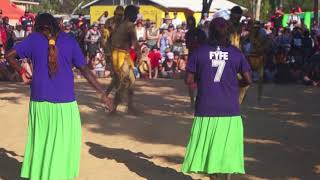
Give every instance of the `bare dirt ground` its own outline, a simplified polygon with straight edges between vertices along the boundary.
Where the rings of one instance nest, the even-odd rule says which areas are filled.
[[[180,166],[183,160],[185,147],[187,143],[192,122],[192,111],[189,106],[189,101],[183,81],[172,80],[138,81],[135,99],[137,108],[142,112],[138,116],[126,115],[125,106],[121,106],[119,115],[111,116],[106,113],[99,103],[93,90],[82,80],[76,80],[76,91],[83,124],[83,142],[80,175],[78,180],[181,180],[196,179],[209,180],[205,176],[195,175],[185,175],[180,172]],[[246,100],[242,107],[245,131],[245,151],[247,176],[237,176],[233,179],[254,180],[320,180],[320,110],[320,89],[295,85],[276,85],[270,84],[265,86],[262,102],[258,103],[256,99],[256,86],[251,87]],[[23,84],[0,82],[0,179],[7,180],[16,180],[20,170],[26,139],[28,103],[29,99],[29,88]],[[106,86],[108,81],[102,80]]]

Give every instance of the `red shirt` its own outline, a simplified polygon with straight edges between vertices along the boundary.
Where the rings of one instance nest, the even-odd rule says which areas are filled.
[[[0,31],[1,39],[3,46],[4,47],[5,47],[7,39],[6,33],[6,29],[2,26],[0,26]]]
[[[158,52],[150,51],[149,55],[148,56],[150,59],[150,61],[152,69],[156,68],[160,66],[161,55],[160,52]]]

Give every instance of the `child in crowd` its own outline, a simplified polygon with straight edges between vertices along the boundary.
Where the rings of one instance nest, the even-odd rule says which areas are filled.
[[[177,71],[177,64],[174,60],[174,54],[172,52],[168,52],[167,55],[167,59],[163,62],[162,66],[162,70],[161,73],[163,78],[174,78]]]
[[[154,47],[149,53],[148,57],[150,58],[151,67],[152,71],[154,74],[153,78],[156,79],[158,78],[159,71],[161,59],[162,59],[160,51],[158,48]]]
[[[147,78],[152,79],[152,69],[149,55],[149,48],[145,45],[144,44],[141,48],[141,58],[139,62],[138,68],[140,72],[142,78]]]

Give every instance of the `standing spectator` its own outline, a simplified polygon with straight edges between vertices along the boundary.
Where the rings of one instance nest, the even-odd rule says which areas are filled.
[[[30,35],[33,31],[33,26],[31,22],[28,22],[26,26],[26,30],[25,30],[26,32],[26,36]]]
[[[66,21],[64,24],[64,32],[74,38],[76,38],[76,36],[75,32],[73,32],[71,28],[72,28],[72,27],[69,21]]]
[[[157,42],[159,37],[159,30],[156,26],[156,23],[155,22],[151,22],[151,26],[150,27],[147,31],[147,44],[150,49],[152,49],[157,46]]]
[[[105,25],[106,22],[108,18],[108,11],[106,11],[101,15],[103,16],[100,16],[98,20],[99,20],[99,24],[104,25]]]
[[[165,52],[168,47],[169,49],[172,43],[172,41],[168,34],[168,33],[167,29],[163,29],[159,37],[158,42],[158,47],[160,50],[162,58],[163,56],[164,58],[166,54],[165,53]]]
[[[77,24],[78,28],[79,28],[84,24],[86,24],[86,21],[83,14],[79,14],[79,16]]]
[[[282,27],[282,21],[284,13],[283,12],[283,8],[279,7],[281,8],[277,8],[274,15],[271,17],[271,21],[273,25],[274,29],[275,27],[276,32],[278,32],[279,28]]]
[[[272,34],[273,30],[272,31],[272,26],[271,22],[269,22],[265,24],[264,28],[266,35],[268,35]]]
[[[25,27],[26,27],[28,23],[31,23],[33,26],[34,22],[34,16],[33,18],[32,14],[30,14],[28,10],[26,10],[24,15],[21,17],[20,18],[20,22],[24,28]]]
[[[161,54],[158,48],[157,47],[153,47],[149,53],[148,58],[149,56],[150,60],[151,68],[154,74],[154,79],[157,79],[158,77],[159,72],[158,72],[160,67],[160,63],[161,59],[162,59]]]
[[[88,45],[88,47],[89,61],[92,67],[91,67],[93,70],[94,66],[95,58],[96,54],[100,47],[101,35],[101,34],[98,30],[98,24],[96,23],[94,23],[92,27],[87,33],[85,37],[85,41]]]
[[[140,43],[144,43],[146,40],[146,31],[145,27],[144,27],[141,19],[137,20],[136,24],[136,28],[137,38]]]
[[[15,44],[16,44],[22,41],[26,36],[26,34],[22,27],[23,26],[19,23],[17,23],[16,26],[16,28],[13,33],[13,37]]]
[[[208,18],[208,13],[204,13],[200,21],[200,27],[203,27],[206,22],[209,21]]]
[[[297,11],[293,8],[292,10],[291,8],[291,13],[288,19],[288,24],[291,31],[294,31],[292,30],[296,27],[301,27],[301,20],[299,16],[298,15]]]
[[[178,17],[178,13],[176,12],[174,12],[174,17],[172,21],[172,25],[173,24],[175,29],[179,26],[183,25],[182,24],[182,19],[181,21]]]
[[[303,43],[302,45],[303,36],[300,28],[296,27],[292,32],[292,44],[291,57],[292,57],[290,61],[293,63],[297,63],[301,65],[303,64]]]
[[[303,48],[303,52],[304,60],[305,61],[311,57],[313,49],[313,42],[311,37],[310,36],[310,32],[307,30],[305,30],[303,34],[302,44]]]

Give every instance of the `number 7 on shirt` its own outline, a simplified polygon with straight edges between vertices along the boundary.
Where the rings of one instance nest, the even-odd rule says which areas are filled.
[[[217,67],[217,70],[215,75],[214,82],[220,82],[225,66],[226,62],[225,60],[212,60],[212,67]]]

